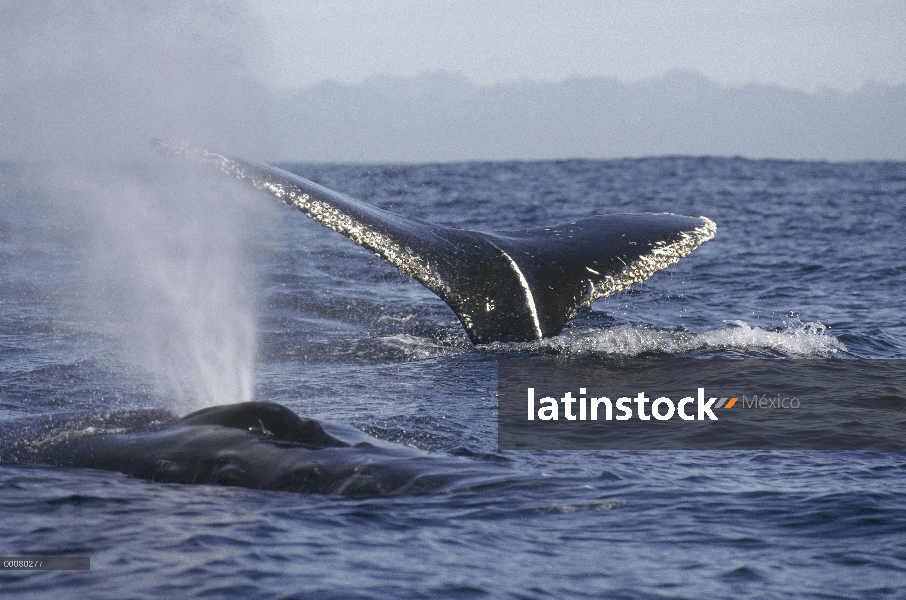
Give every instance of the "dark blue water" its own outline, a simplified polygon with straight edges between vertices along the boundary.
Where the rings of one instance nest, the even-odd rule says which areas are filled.
[[[895,452],[498,452],[495,359],[513,353],[588,355],[860,359],[906,359],[906,163],[835,164],[704,158],[660,159],[395,166],[291,166],[297,173],[402,215],[475,229],[504,230],[546,225],[609,212],[666,212],[711,218],[718,223],[718,236],[678,264],[627,293],[596,302],[555,338],[531,343],[472,347],[453,313],[434,295],[363,250],[269,197],[244,192],[239,185],[166,166],[70,170],[39,165],[5,165],[0,172],[0,425],[6,438],[48,439],[114,427],[121,411],[147,408],[183,414],[207,404],[253,399],[276,401],[348,435],[366,435],[413,450],[421,460],[462,467],[463,479],[424,493],[352,498],[146,482],[111,472],[0,464],[0,544],[4,555],[90,555],[91,572],[0,573],[0,590],[17,597],[242,597],[382,598],[387,597],[635,598],[768,597],[861,598],[902,597],[906,578],[906,454]]]

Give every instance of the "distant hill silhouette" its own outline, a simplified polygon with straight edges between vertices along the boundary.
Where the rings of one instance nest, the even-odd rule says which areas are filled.
[[[868,85],[853,93],[827,91],[811,94],[768,86],[724,87],[689,71],[673,71],[658,79],[632,84],[604,78],[573,78],[555,83],[516,82],[480,87],[461,75],[438,71],[409,78],[378,75],[355,85],[327,82],[308,88],[273,93],[247,73],[203,68],[172,72],[167,64],[144,68],[119,58],[85,73],[55,72],[33,74],[26,66],[0,74],[0,123],[0,160],[61,158],[130,160],[149,156],[151,137],[173,137],[242,156],[268,161],[331,162],[431,162],[480,160],[598,158],[675,155],[743,156],[753,158],[832,160],[906,160],[906,86]]]
[[[811,94],[768,86],[723,87],[689,71],[671,71],[662,78],[635,84],[600,78],[573,78],[557,83],[518,82],[479,87],[460,75],[440,71],[409,78],[377,76],[358,84],[323,83],[313,87],[279,93],[274,99],[272,139],[278,146],[266,152],[275,159],[304,161],[407,162],[520,159],[597,158],[662,155],[738,155],[755,158],[838,160],[906,160],[906,86],[868,85],[853,93],[826,91]]]

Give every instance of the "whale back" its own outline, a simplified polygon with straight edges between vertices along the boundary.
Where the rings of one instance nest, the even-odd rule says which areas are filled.
[[[309,449],[320,449],[328,447],[345,447],[350,445],[326,433],[318,422],[312,419],[303,419],[287,408],[278,404],[266,402],[245,402],[239,404],[215,406],[200,410],[190,414],[179,420],[180,425],[213,425],[250,431],[263,434],[275,440],[294,443]]]
[[[488,473],[486,467],[456,458],[437,457],[405,446],[386,444],[362,434],[351,433],[352,444],[328,435],[317,421],[300,417],[284,406],[266,402],[250,402],[207,408],[179,419],[160,411],[135,411],[121,416],[105,414],[97,421],[99,428],[80,422],[55,421],[36,428],[28,426],[0,437],[0,462],[23,464],[36,464],[115,471],[137,478],[164,483],[240,486],[259,489],[369,497],[440,490]]]

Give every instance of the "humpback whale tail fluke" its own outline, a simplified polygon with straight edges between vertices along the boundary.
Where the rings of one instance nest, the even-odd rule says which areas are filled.
[[[677,261],[716,235],[716,223],[704,217],[695,218],[666,214],[619,214],[591,217],[564,224],[522,231],[478,232],[403,218],[277,168],[227,156],[168,140],[154,140],[155,147],[162,152],[193,157],[274,196],[322,224],[342,234],[432,290],[454,310],[473,343],[522,342],[557,335],[578,310],[605,296],[624,290]]]

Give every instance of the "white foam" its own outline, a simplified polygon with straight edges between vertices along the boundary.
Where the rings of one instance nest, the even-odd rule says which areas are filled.
[[[577,355],[605,354],[627,356],[654,353],[676,355],[697,351],[720,350],[734,350],[748,352],[773,351],[796,357],[827,357],[846,350],[846,345],[827,332],[827,327],[819,323],[791,319],[777,330],[763,329],[738,320],[728,321],[728,327],[704,332],[664,330],[643,324],[623,324],[608,328],[574,327],[555,337],[523,343],[494,343],[473,348],[463,336],[444,340],[407,334],[397,334],[378,338],[382,346],[404,354],[408,360],[423,360],[443,356],[455,355],[474,350],[496,352],[523,351]]]
[[[611,354],[631,356],[647,353],[681,354],[694,351],[709,350],[737,350],[748,351],[771,350],[794,356],[829,356],[846,349],[845,345],[826,331],[826,327],[819,323],[805,323],[795,320],[788,323],[778,331],[768,330],[750,326],[742,321],[729,321],[730,327],[704,332],[659,330],[643,324],[626,324],[604,329],[581,327],[574,328],[556,337],[518,345],[519,347],[566,354]]]
[[[456,352],[448,346],[444,346],[440,345],[430,338],[419,337],[407,334],[396,334],[379,338],[382,345],[403,353],[409,360],[424,360]]]

